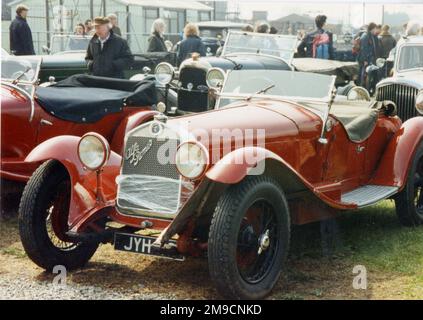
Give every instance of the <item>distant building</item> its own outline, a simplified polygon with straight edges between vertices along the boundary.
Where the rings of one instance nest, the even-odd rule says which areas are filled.
[[[158,18],[164,19],[167,26],[167,33],[171,41],[175,42],[179,40],[178,35],[183,29],[187,22],[208,21],[212,19],[213,8],[197,1],[169,0],[101,0],[80,1],[70,0],[52,0],[48,1],[32,0],[16,0],[9,3],[14,18],[14,8],[19,4],[25,4],[30,8],[28,22],[32,29],[36,52],[40,52],[41,45],[46,45],[52,33],[72,33],[76,24],[92,18],[114,12],[118,17],[118,22],[123,34],[129,41],[132,51],[137,53],[146,51],[147,41],[153,21]],[[6,37],[2,36],[2,45],[4,48]],[[63,8],[58,4],[63,2]]]
[[[213,8],[213,11],[211,20],[218,21],[223,21],[228,20],[227,13],[228,8],[228,4],[227,1],[198,1],[201,3]]]
[[[257,22],[258,21],[267,21],[268,17],[268,11],[253,11],[252,14],[252,20]]]
[[[270,22],[271,25],[278,29],[280,33],[285,34],[290,34],[294,35],[298,33],[298,31],[303,31],[307,32],[313,30],[315,27],[315,23],[314,18],[307,15],[289,14],[291,15],[286,16]]]
[[[8,4],[15,0],[2,0],[2,21],[10,21],[11,19],[11,12],[14,11]]]

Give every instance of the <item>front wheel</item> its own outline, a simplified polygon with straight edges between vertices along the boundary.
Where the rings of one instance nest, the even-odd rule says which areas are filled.
[[[290,222],[288,206],[283,192],[276,182],[266,176],[250,176],[237,185],[231,186],[219,200],[214,213],[209,233],[208,248],[209,271],[212,279],[216,285],[218,290],[224,297],[232,299],[260,299],[268,295],[276,283],[280,275],[282,267],[288,254],[290,235]]]
[[[397,215],[402,225],[407,226],[415,226],[423,224],[423,142],[421,142],[417,148],[408,174],[406,184],[403,190],[399,193],[395,199]]]
[[[69,175],[63,166],[56,161],[50,160],[41,165],[34,173],[28,182],[23,193],[19,209],[19,229],[21,240],[26,253],[33,262],[48,271],[52,271],[55,266],[60,265],[65,266],[67,270],[72,270],[84,266],[95,252],[98,247],[98,243],[76,243],[67,238],[66,233],[68,230],[68,221],[71,185]]]

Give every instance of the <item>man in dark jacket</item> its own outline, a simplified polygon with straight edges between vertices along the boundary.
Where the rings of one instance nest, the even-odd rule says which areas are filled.
[[[310,33],[306,34],[297,48],[298,54],[301,57],[307,57],[329,59],[334,59],[333,37],[332,33],[323,29],[326,23],[327,17],[324,15],[319,15],[315,18],[316,30]]]
[[[375,64],[378,55],[377,50],[377,45],[375,41],[377,30],[377,25],[373,22],[368,25],[367,30],[361,37],[360,42],[360,50],[358,54],[358,60],[360,68],[360,85],[365,86],[366,74],[365,70],[368,65]]]
[[[10,49],[13,54],[18,55],[35,55],[33,43],[31,30],[26,20],[27,14],[29,10],[27,6],[23,5],[19,5],[16,9],[16,18],[12,22],[9,29],[10,39]]]
[[[185,27],[184,30],[185,39],[181,41],[179,45],[178,50],[177,58],[178,66],[186,59],[190,58],[192,53],[196,52],[201,56],[206,56],[206,50],[204,44],[199,36],[199,31],[198,26],[192,23],[188,23]]]
[[[389,57],[389,54],[394,47],[396,46],[397,42],[396,40],[389,31],[390,29],[389,25],[385,25],[382,27],[382,31],[380,35],[380,42],[382,51],[380,56],[386,59]]]
[[[96,33],[90,41],[85,58],[87,62],[89,71],[96,76],[120,78],[124,78],[124,69],[128,67],[132,63],[134,58],[126,41],[117,35],[114,34],[110,29],[110,22],[108,18],[102,17],[97,17],[94,21],[95,31]]]

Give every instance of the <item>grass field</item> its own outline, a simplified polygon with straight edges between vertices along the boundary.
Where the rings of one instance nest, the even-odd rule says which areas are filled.
[[[290,258],[281,278],[269,299],[423,299],[423,227],[409,228],[401,227],[396,218],[393,202],[387,201],[379,205],[364,210],[345,213],[332,223],[336,235],[329,255],[322,253],[321,235],[319,223],[293,228]],[[123,289],[144,292],[153,292],[162,293],[172,291],[176,297],[186,299],[211,299],[219,297],[209,279],[206,259],[188,259],[184,262],[179,262],[124,253],[114,251],[110,245],[103,245],[86,268],[74,272],[69,276],[72,283],[95,285],[105,288]],[[27,259],[19,241],[16,217],[0,223],[0,277],[4,274],[12,274],[28,276],[35,281],[50,281],[51,277],[35,266]],[[352,285],[355,275],[352,268],[357,265],[365,266],[367,273],[367,289],[354,289]]]

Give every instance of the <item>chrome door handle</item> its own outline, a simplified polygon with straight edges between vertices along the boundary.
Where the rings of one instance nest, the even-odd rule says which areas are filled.
[[[40,122],[42,126],[43,125],[47,125],[52,126],[53,124],[53,123],[47,120],[43,119],[42,118]]]

